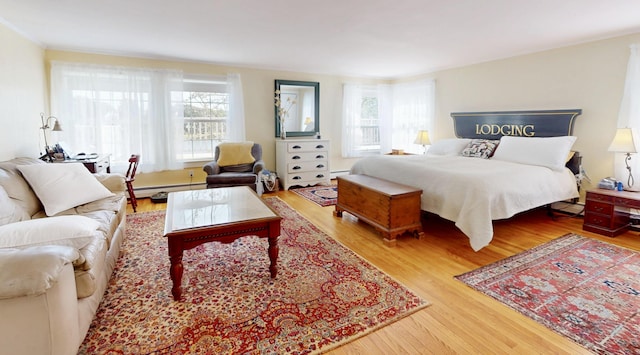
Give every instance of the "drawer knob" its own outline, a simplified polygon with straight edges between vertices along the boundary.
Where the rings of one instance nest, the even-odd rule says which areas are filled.
[[[298,170],[302,168],[299,166],[295,166],[291,168],[294,170]]]
[[[316,178],[324,178],[324,175],[323,174],[320,174],[316,175]]]
[[[322,149],[325,147],[321,144],[320,144],[316,146],[316,149]]]
[[[302,157],[295,155],[297,156],[292,156],[292,158],[290,159],[297,160],[302,159],[300,158]]]
[[[318,159],[322,159],[325,157],[322,155],[318,155],[314,158]]]
[[[315,167],[318,168],[320,169],[326,167],[322,164],[319,164]]]
[[[293,148],[291,149],[301,149],[301,146],[297,145],[295,145],[291,147]]]
[[[291,178],[294,180],[299,180],[303,179],[299,176],[295,176]]]
[[[599,206],[594,206],[593,209],[595,211],[601,212],[605,209],[603,207]]]

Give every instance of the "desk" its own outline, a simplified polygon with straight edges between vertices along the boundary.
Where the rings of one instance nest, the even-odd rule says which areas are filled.
[[[585,210],[583,229],[589,231],[612,237],[625,232],[629,229],[630,223],[628,208],[640,209],[640,193],[636,192],[621,191],[601,189],[588,190],[586,195]]]
[[[105,171],[109,174],[111,172],[110,167],[110,154],[99,154],[97,157],[88,159],[75,159],[57,160],[52,163],[81,163],[92,173],[99,173]]]

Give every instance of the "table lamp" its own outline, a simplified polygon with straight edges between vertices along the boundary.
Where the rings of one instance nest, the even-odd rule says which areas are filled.
[[[634,180],[629,162],[631,158],[631,153],[637,153],[637,149],[635,144],[633,130],[630,128],[618,128],[614,137],[607,151],[614,152],[625,153],[626,155],[625,160],[626,168],[628,172],[627,190],[631,190],[634,184]]]
[[[431,144],[427,130],[419,130],[416,138],[414,142],[414,144],[418,144],[423,146],[424,151],[423,154],[426,154],[426,145],[431,145]]]
[[[62,131],[61,125],[59,119],[53,116],[49,116],[45,120],[44,113],[40,113],[41,117],[42,126],[40,127],[43,131],[45,146],[45,155],[48,156],[49,161],[53,161],[53,157],[51,154],[51,150],[48,144],[47,139],[47,134],[45,130],[50,129],[53,131]],[[52,129],[50,126],[51,120],[55,120]]]

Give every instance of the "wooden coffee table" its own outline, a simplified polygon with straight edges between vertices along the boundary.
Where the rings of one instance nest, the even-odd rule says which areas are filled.
[[[278,242],[281,217],[275,212],[252,190],[248,186],[221,188],[175,192],[169,193],[165,222],[164,236],[168,239],[168,251],[171,263],[170,270],[170,276],[173,283],[172,292],[174,300],[180,300],[182,289],[181,285],[183,272],[183,266],[182,262],[183,252],[205,243],[212,242],[230,243],[241,237],[252,235],[268,239],[268,253],[270,260],[270,277],[275,278],[277,274]]]

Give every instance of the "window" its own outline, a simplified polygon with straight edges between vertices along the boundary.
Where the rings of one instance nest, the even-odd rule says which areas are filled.
[[[209,80],[184,79],[184,90],[182,94],[182,104],[184,108],[184,129],[183,146],[181,159],[186,161],[191,160],[198,160],[213,159],[215,148],[221,141],[228,139],[228,132],[227,127],[229,107],[229,96],[226,82]]]
[[[343,95],[343,133],[342,152],[344,157],[357,157],[376,154],[383,154],[394,149],[400,149],[410,152],[419,152],[421,148],[413,143],[418,130],[428,130],[433,122],[434,110],[434,95],[435,85],[433,81],[418,81],[419,82],[374,86],[345,84]]]
[[[359,128],[362,139],[359,148],[362,153],[372,152],[379,153],[380,151],[380,130],[379,123],[378,100],[377,92],[374,90],[364,90],[361,102],[361,111]]]
[[[244,118],[241,81],[238,74],[216,77],[206,77],[184,76],[181,71],[175,70],[107,66],[78,63],[67,63],[53,62],[51,69],[52,113],[65,123],[65,129],[58,136],[63,147],[73,152],[111,153],[112,171],[126,172],[129,156],[134,153],[141,155],[140,171],[148,172],[183,168],[185,161],[208,160],[213,158],[215,146],[222,140],[244,140]]]

